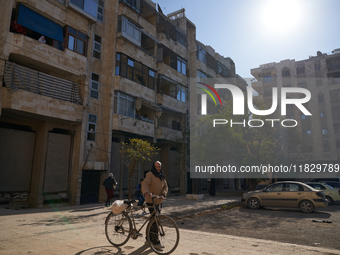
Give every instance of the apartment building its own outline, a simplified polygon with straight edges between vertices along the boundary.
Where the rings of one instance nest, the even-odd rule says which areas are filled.
[[[0,32],[0,75],[1,79],[0,100],[0,203],[20,203],[38,208],[51,201],[66,201],[72,204],[104,202],[106,195],[102,183],[110,171],[119,182],[116,197],[127,197],[128,172],[120,152],[121,142],[128,142],[128,138],[141,138],[160,148],[160,154],[153,159],[163,163],[171,194],[185,194],[191,187],[186,147],[190,108],[196,105],[196,86],[191,86],[191,81],[205,74],[209,77],[236,77],[243,82],[235,73],[235,65],[231,59],[222,57],[211,48],[196,41],[196,27],[185,15],[184,9],[165,15],[151,0],[6,0],[2,0]],[[144,162],[135,172],[135,184],[151,169],[152,162]],[[200,47],[206,50],[207,59],[198,54]]]
[[[340,123],[339,116],[340,69],[340,50],[335,50],[331,53],[321,53],[319,50],[316,55],[300,61],[290,60],[283,60],[277,63],[276,62],[261,65],[257,68],[252,69],[251,74],[257,79],[252,84],[253,88],[259,92],[260,96],[266,101],[272,102],[272,88],[277,86],[279,91],[281,87],[298,87],[308,89],[311,93],[311,98],[309,102],[303,105],[311,112],[312,116],[306,115],[292,105],[288,105],[286,119],[294,119],[299,123],[297,127],[302,137],[302,153],[299,157],[302,162],[314,162],[333,163],[339,160],[340,139],[339,132]]]
[[[234,62],[231,58],[222,56],[209,45],[205,45],[199,41],[196,41],[196,82],[204,83],[213,87],[217,84],[232,84],[237,86],[244,92],[246,92],[247,82],[236,73],[236,66]],[[201,95],[206,93],[201,90],[197,89],[197,83],[192,85],[191,89],[193,90],[191,98],[191,109],[196,109],[191,111],[190,115],[191,125],[194,125],[198,119],[202,117],[201,112]],[[245,180],[241,178],[234,178],[229,174],[226,178],[216,180],[216,184],[218,191],[237,190],[241,189],[243,184],[245,184]],[[207,179],[201,179],[194,182],[189,182],[188,186],[193,186],[194,192],[204,193],[208,191],[209,187]],[[219,107],[215,107],[214,103],[211,98],[207,97],[207,115],[212,115],[219,112]],[[223,101],[227,102],[231,98],[226,89],[216,89]]]

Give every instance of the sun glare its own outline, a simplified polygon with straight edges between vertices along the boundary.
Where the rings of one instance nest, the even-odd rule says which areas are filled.
[[[261,14],[261,19],[263,24],[263,28],[269,33],[277,35],[286,35],[294,33],[302,20],[303,9],[301,7],[301,0],[268,0],[263,2],[264,4],[261,9],[262,9]]]

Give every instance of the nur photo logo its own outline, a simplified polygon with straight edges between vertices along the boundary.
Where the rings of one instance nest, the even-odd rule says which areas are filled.
[[[203,90],[206,94],[201,94],[201,113],[202,115],[206,115],[207,113],[207,95],[208,94],[212,99],[214,102],[215,106],[217,106],[217,103],[214,97],[208,89],[209,89],[216,95],[219,101],[221,106],[223,106],[222,100],[221,99],[219,95],[215,89],[211,86],[207,84],[200,82],[197,83],[200,84],[206,87],[207,89],[199,87],[196,88]]]
[[[281,87],[280,89],[276,87],[272,87],[272,104],[269,109],[261,110],[254,106],[253,99],[253,87],[247,87],[247,94],[246,92],[247,100],[248,112],[258,116],[267,116],[273,114],[278,108],[280,98],[280,106],[281,116],[286,116],[287,112],[287,106],[292,105],[296,106],[301,111],[303,115],[308,116],[312,115],[303,104],[308,103],[311,98],[311,94],[310,91],[304,88],[296,87]],[[229,84],[215,84],[214,87],[204,83],[198,82],[200,84],[204,85],[206,88],[197,87],[207,93],[206,94],[201,94],[201,115],[207,115],[207,95],[208,93],[217,107],[217,103],[214,97],[210,91],[212,91],[217,97],[222,107],[223,105],[221,98],[215,89],[227,89],[231,92],[232,98],[233,115],[245,115],[245,96],[243,91],[237,86]],[[280,121],[283,127],[295,127],[299,123],[293,119],[265,119],[264,121],[260,119],[251,119],[247,121],[248,127],[262,127],[265,122],[270,122],[272,127],[274,126],[274,122]],[[229,123],[231,127],[234,125],[241,125],[246,126],[246,122],[245,118],[242,122],[233,122],[233,120],[219,119],[213,119],[213,126],[222,125]],[[298,95],[298,98],[290,98],[291,94]],[[286,123],[294,123],[291,125]],[[260,123],[256,125],[253,123]]]

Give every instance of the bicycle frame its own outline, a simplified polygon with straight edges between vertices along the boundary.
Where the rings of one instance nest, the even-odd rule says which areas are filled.
[[[145,220],[141,227],[137,230],[137,229],[134,217],[133,210],[133,205],[131,202],[129,206],[125,211],[125,214],[128,214],[130,217],[132,221],[133,226],[132,230],[135,231],[137,232],[135,233],[140,233],[140,232],[147,223],[155,216],[157,217],[156,215],[157,213],[156,206],[154,202],[154,197],[152,197],[153,206],[152,206],[154,210],[152,214]],[[158,220],[156,220],[157,227],[159,227]],[[146,208],[151,208],[151,206],[146,206]],[[163,229],[162,230],[163,232]]]

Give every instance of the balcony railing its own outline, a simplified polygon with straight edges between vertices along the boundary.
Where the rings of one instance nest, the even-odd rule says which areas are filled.
[[[19,89],[25,90],[34,93],[53,98],[58,99],[76,104],[82,105],[82,101],[79,92],[78,88],[77,83],[67,80],[50,75],[27,68],[28,67],[21,66],[12,62],[6,62],[4,80],[6,86],[9,91],[15,91]]]

